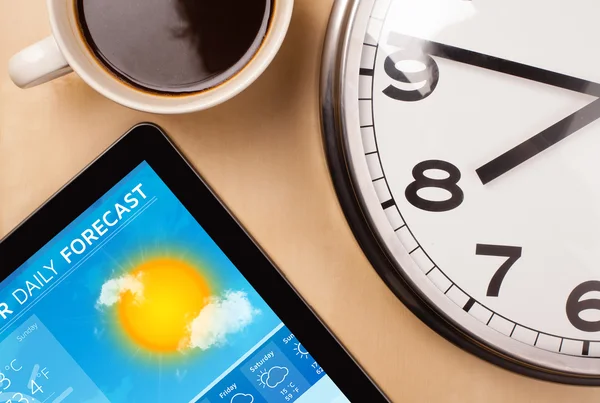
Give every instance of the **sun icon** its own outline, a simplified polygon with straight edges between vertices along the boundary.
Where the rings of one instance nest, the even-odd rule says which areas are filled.
[[[257,381],[261,387],[262,386],[264,389],[267,385],[267,382],[269,375],[268,371],[264,370],[262,370],[258,375]]]
[[[187,262],[171,258],[156,258],[145,262],[135,268],[128,277],[140,283],[140,293],[128,291],[122,294],[117,304],[118,319],[125,333],[134,343],[147,350],[158,353],[177,352],[190,337],[190,323],[199,313],[206,304],[210,294],[210,290],[206,280],[196,268]]]
[[[308,358],[308,351],[305,350],[301,343],[294,343],[295,347],[296,355],[299,356],[300,359],[304,358]]]

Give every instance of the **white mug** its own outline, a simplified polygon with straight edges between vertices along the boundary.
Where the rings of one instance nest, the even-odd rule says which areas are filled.
[[[272,0],[274,4],[269,29],[262,44],[252,59],[239,72],[215,87],[200,92],[177,96],[166,96],[136,89],[122,82],[109,73],[90,51],[85,43],[80,31],[76,13],[75,0],[47,0],[52,31],[53,35],[21,51],[9,60],[9,73],[14,83],[21,88],[29,88],[49,81],[74,71],[88,84],[97,91],[112,100],[125,106],[145,112],[169,114],[184,113],[202,110],[219,104],[235,96],[246,88],[261,75],[276,55],[285,37],[292,15],[294,0]]]

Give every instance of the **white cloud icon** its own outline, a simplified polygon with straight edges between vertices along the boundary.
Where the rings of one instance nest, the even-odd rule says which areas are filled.
[[[135,301],[141,301],[143,298],[143,284],[141,280],[141,274],[135,275],[127,275],[117,278],[109,280],[103,284],[100,296],[97,301],[96,307],[111,306],[117,303],[125,292],[129,292],[134,295]]]
[[[207,305],[202,309],[197,317],[193,319],[189,327],[190,333],[190,339],[186,340],[183,346],[185,348],[198,348],[201,350],[205,350],[215,346],[225,345],[227,336],[238,332],[242,330],[252,322],[254,318],[260,311],[254,308],[248,298],[246,293],[241,291],[228,291],[221,297],[211,297]]]
[[[268,371],[265,382],[266,386],[270,388],[274,388],[280,384],[284,382],[285,379],[289,373],[289,371],[286,367],[274,366]]]
[[[235,395],[231,399],[230,403],[253,403],[254,401],[254,397],[249,394],[239,393]]]

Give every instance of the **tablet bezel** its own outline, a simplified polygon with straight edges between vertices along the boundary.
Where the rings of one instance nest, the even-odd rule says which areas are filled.
[[[0,241],[0,282],[4,280],[142,162],[146,161],[273,310],[302,343],[334,382],[351,401],[385,402],[389,401],[362,370],[266,255],[211,190],[159,127],[150,123],[143,123],[132,128],[106,151],[81,172],[10,233]]]

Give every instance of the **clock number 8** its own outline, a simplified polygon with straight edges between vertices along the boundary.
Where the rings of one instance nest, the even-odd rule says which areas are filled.
[[[410,184],[406,189],[405,194],[407,200],[414,206],[425,211],[436,212],[443,212],[452,210],[461,205],[464,199],[464,194],[462,190],[458,185],[461,178],[461,174],[458,168],[450,163],[438,160],[429,160],[417,164],[413,169],[412,174],[415,181]],[[445,190],[450,193],[451,197],[443,201],[428,200],[422,197],[418,193],[419,191],[427,188],[436,188]],[[424,175],[429,170],[440,170],[448,174],[448,178],[440,179],[430,178]]]
[[[389,77],[405,85],[408,89],[401,89],[391,85],[384,89],[383,93],[392,99],[411,102],[423,100],[431,94],[437,86],[439,79],[439,69],[432,57],[423,53],[418,50],[402,49],[390,55],[385,59],[384,66],[384,70]],[[404,71],[398,68],[397,64],[402,62],[416,62],[423,65],[424,69],[417,71]],[[420,88],[414,90],[415,84],[423,83]]]
[[[581,318],[580,313],[587,310],[600,310],[600,299],[594,299],[580,300],[586,293],[594,291],[600,292],[600,281],[587,281],[578,286],[572,291],[567,300],[566,307],[566,313],[569,320],[574,327],[585,332],[595,332],[600,331],[600,320],[596,321],[589,321]]]

